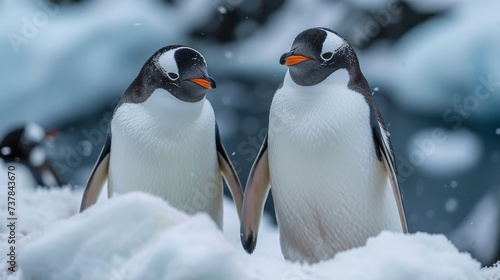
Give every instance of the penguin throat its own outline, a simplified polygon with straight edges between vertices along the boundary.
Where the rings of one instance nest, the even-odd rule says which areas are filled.
[[[337,70],[328,76],[323,82],[327,84],[334,84],[343,86],[347,87],[349,83],[350,79],[350,77],[349,73],[347,69],[342,68]]]
[[[349,72],[345,69],[342,68],[335,71],[328,76],[323,80],[317,83],[313,84],[307,84],[301,83],[301,80],[297,81],[297,79],[293,74],[288,71],[285,77],[285,84],[293,85],[297,86],[301,88],[308,87],[312,88],[328,86],[335,85],[342,86],[347,88],[350,80]]]
[[[186,120],[193,119],[197,118],[200,114],[203,108],[205,101],[204,95],[199,101],[195,102],[184,101],[178,98],[168,91],[164,89],[155,89],[151,95],[143,104],[146,109],[152,113],[156,114],[165,116],[167,115],[176,119],[181,120]]]
[[[200,101],[204,99],[206,95],[206,90],[186,90],[181,87],[176,87],[174,88],[166,89],[170,94],[178,99],[183,102],[191,103],[195,103]]]

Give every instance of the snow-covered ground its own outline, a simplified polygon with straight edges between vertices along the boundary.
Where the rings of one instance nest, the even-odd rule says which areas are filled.
[[[142,193],[132,193],[114,198],[108,201],[104,200],[82,214],[77,213],[82,192],[68,189],[27,189],[19,190],[17,196],[18,220],[17,247],[19,270],[13,274],[8,272],[7,251],[7,229],[4,223],[0,229],[0,279],[13,280],[103,279],[118,280],[149,279],[286,279],[290,280],[343,279],[500,279],[500,267],[481,268],[480,264],[466,253],[461,253],[442,235],[419,233],[406,235],[386,232],[368,240],[366,246],[340,253],[334,259],[310,266],[287,262],[281,256],[277,229],[265,218],[260,233],[256,253],[248,256],[241,247],[239,239],[239,224],[233,203],[225,199],[224,232],[220,231],[207,215],[188,216],[174,209],[161,199]],[[0,205],[1,212],[6,214],[6,200],[1,200]]]

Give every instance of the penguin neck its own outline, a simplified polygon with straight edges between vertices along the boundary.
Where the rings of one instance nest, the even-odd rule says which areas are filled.
[[[183,101],[179,99],[166,90],[161,88],[156,88],[146,102],[144,102],[144,106],[148,109],[159,114],[165,114],[177,116],[176,118],[184,120],[197,118],[201,112],[205,103],[205,97],[199,101],[195,102],[191,102]]]
[[[113,136],[113,140],[126,138],[129,143],[138,143],[145,147],[162,147],[172,139],[180,139],[177,137],[193,137],[198,131],[214,131],[215,120],[213,110],[208,100],[203,99],[197,102],[186,102],[179,100],[163,89],[155,89],[148,99],[141,103],[124,103],[116,110],[111,123],[111,132]]]
[[[371,97],[371,91],[368,82],[362,73],[359,67],[360,66],[356,67],[355,67],[349,71],[349,79],[348,88],[352,90],[360,93],[369,98]]]
[[[289,71],[287,71],[283,84],[289,86],[294,89],[298,90],[297,92],[305,92],[322,90],[332,86],[337,86],[345,88],[348,88],[351,83],[349,72],[345,69],[339,69],[331,74],[324,80],[320,83],[310,86],[302,86],[295,83],[291,77]]]
[[[170,118],[174,118],[181,122],[189,122],[193,121],[198,118],[202,111],[205,101],[205,96],[202,100],[195,102],[189,102],[183,101],[179,99],[174,96],[168,91],[161,88],[156,88],[151,94],[148,99],[144,102],[142,104],[147,111],[156,116],[165,116],[161,119]]]

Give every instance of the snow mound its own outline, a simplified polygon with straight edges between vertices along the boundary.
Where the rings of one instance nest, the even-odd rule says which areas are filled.
[[[324,262],[317,265],[317,279],[327,279],[328,275],[336,275],[336,279],[420,279],[424,280],[461,279],[467,280],[474,279],[482,279],[480,272],[480,264],[468,254],[459,252],[444,235],[433,235],[425,233],[418,233],[407,235],[390,232],[383,232],[376,237],[370,238],[365,246],[347,251],[339,254],[331,261]]]
[[[233,246],[227,241],[207,214],[198,214],[185,222],[161,234],[159,238],[151,243],[142,251],[125,263],[119,273],[125,275],[124,279],[144,280],[169,279],[175,280],[190,279],[245,279],[241,260],[244,256],[238,256]]]
[[[96,205],[82,213],[61,221],[36,234],[20,240],[22,244],[19,251],[19,271],[7,277],[8,280],[108,279],[113,280],[164,279],[272,279],[295,280],[334,279],[427,279],[500,279],[500,270],[496,267],[480,269],[480,264],[466,253],[459,252],[444,236],[421,233],[403,235],[398,233],[384,232],[368,240],[366,245],[338,254],[334,259],[312,265],[286,262],[276,250],[280,247],[266,245],[277,242],[276,236],[277,230],[266,225],[260,233],[259,252],[249,256],[244,253],[237,241],[238,220],[234,207],[226,201],[225,206],[226,229],[225,236],[206,214],[188,216],[169,206],[165,201],[144,193],[129,193]],[[82,193],[75,192],[74,196],[80,198]],[[52,190],[56,196],[61,190]]]
[[[43,279],[62,279],[112,279],[112,273],[133,257],[152,246],[154,241],[162,232],[175,225],[187,220],[187,216],[170,207],[162,199],[139,193],[134,193],[121,196],[106,203],[95,206],[82,213],[60,223],[50,228],[20,251],[19,262],[24,279],[39,279],[43,274]]]
[[[482,270],[483,276],[485,280],[500,280],[500,262],[497,262],[494,266],[489,268],[485,268]]]

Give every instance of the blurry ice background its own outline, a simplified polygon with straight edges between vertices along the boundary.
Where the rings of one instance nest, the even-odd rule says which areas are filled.
[[[99,152],[114,104],[136,75],[147,58],[157,49],[167,44],[188,44],[201,51],[207,59],[209,71],[219,85],[208,97],[214,106],[224,142],[244,182],[266,130],[268,111],[273,94],[286,70],[278,62],[280,55],[288,49],[297,33],[309,27],[324,26],[335,30],[346,37],[357,50],[362,68],[374,91],[376,100],[389,127],[400,172],[400,179],[410,230],[443,233],[449,236],[459,248],[469,251],[486,265],[500,258],[497,246],[483,246],[481,240],[491,240],[485,244],[498,244],[498,227],[499,203],[489,203],[487,208],[482,201],[499,200],[495,196],[500,186],[500,60],[500,3],[496,1],[469,2],[456,0],[395,2],[359,0],[353,1],[301,0],[252,1],[236,0],[201,1],[197,0],[97,1],[27,1],[0,1],[0,121],[0,134],[22,122],[35,121],[47,128],[56,127],[64,131],[61,137],[51,148],[52,155],[70,183],[83,185]],[[432,134],[437,128],[447,135],[440,143]],[[478,222],[469,223],[469,219],[492,221],[485,226],[474,227]]]

